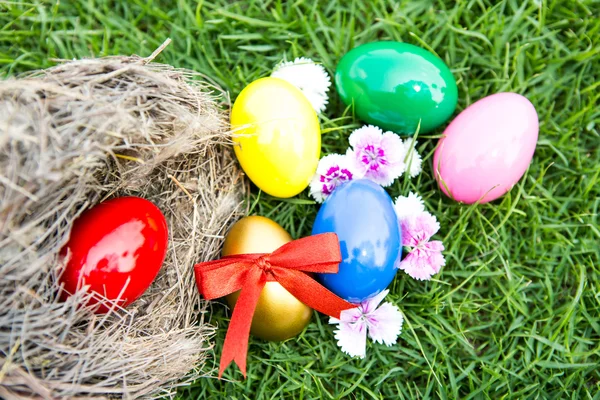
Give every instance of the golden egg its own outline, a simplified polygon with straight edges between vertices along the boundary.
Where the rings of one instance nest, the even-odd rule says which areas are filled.
[[[288,339],[300,333],[309,322],[312,315],[312,309],[298,300],[277,282],[267,282],[260,295],[253,318],[251,328],[251,334],[266,340],[277,341]],[[286,243],[292,240],[291,236],[279,225],[270,219],[259,216],[250,216],[242,219],[233,226],[226,237],[222,253],[223,256],[238,254],[259,253],[270,253]],[[239,296],[239,291],[226,296],[229,305],[233,308]]]

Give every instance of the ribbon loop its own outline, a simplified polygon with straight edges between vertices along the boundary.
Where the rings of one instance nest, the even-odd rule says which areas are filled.
[[[309,306],[332,317],[339,319],[341,311],[357,307],[340,298],[311,278],[306,272],[327,273],[337,273],[341,259],[338,237],[333,233],[324,233],[289,242],[269,254],[244,254],[224,257],[223,259],[196,264],[194,268],[198,290],[207,300],[221,297],[242,289],[234,310],[226,337],[220,362],[219,378],[233,360],[246,377],[246,357],[249,333],[255,308],[266,281],[273,280],[278,282],[300,301]]]

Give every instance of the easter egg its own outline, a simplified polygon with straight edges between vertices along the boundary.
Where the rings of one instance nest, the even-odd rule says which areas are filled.
[[[435,178],[444,193],[457,201],[469,204],[478,202],[485,203],[496,199],[508,192],[523,175],[531,162],[537,142],[539,126],[536,110],[528,99],[516,93],[499,93],[484,98],[472,104],[459,114],[446,129],[436,148],[433,161]]]
[[[59,281],[64,285],[64,298],[87,285],[89,291],[93,291],[115,302],[121,307],[125,307],[140,297],[155,279],[165,258],[168,239],[168,230],[164,215],[154,204],[147,200],[136,197],[122,197],[103,202],[84,212],[73,223],[69,240],[60,252],[68,260]],[[102,303],[95,309],[97,313],[106,313],[109,308]],[[91,298],[87,305],[97,304],[97,299]]]
[[[361,301],[384,290],[393,279],[396,273],[396,267],[401,255],[401,233],[391,198],[381,186],[369,180],[362,179],[347,182],[340,186],[325,200],[318,213],[314,222],[312,233],[316,234],[328,232],[333,232],[338,235],[342,257],[342,261],[337,274],[319,274],[319,279],[325,287],[346,300],[353,302]]]
[[[252,320],[251,333],[256,336],[266,340],[275,341],[280,341],[288,339],[300,333],[308,324],[312,315],[312,309],[298,300],[277,282],[267,282],[260,295]],[[231,228],[226,237],[222,252],[223,256],[238,254],[265,253],[270,253],[292,240],[291,236],[279,225],[270,219],[259,216],[250,216],[241,219]],[[233,309],[240,294],[239,291],[225,297]]]
[[[457,102],[457,89],[456,82],[450,70],[442,60],[427,50],[410,44],[391,41],[382,41],[365,44],[355,48],[342,57],[337,67],[335,75],[335,84],[343,102],[347,105],[352,105],[357,116],[365,122],[376,125],[385,130],[389,130],[402,134],[411,135],[415,133],[420,120],[420,133],[427,133],[444,123],[454,112]]]
[[[268,77],[256,80],[244,88],[235,101],[231,113],[231,125],[234,132],[235,153],[246,175],[263,191],[275,197],[286,198],[296,195],[307,187],[316,170],[320,155],[321,138],[319,121],[316,113],[309,102],[299,89],[281,79]]]

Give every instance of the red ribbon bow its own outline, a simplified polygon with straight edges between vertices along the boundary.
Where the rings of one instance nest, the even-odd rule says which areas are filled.
[[[322,286],[304,272],[325,273],[337,273],[341,257],[339,243],[336,233],[324,233],[289,242],[270,254],[244,254],[228,256],[218,260],[201,263],[194,266],[197,286],[201,294],[208,300],[222,297],[241,289],[241,293],[235,306],[225,340],[220,364],[219,377],[233,360],[246,377],[246,357],[249,335],[253,314],[262,289],[267,281],[277,281],[301,302],[314,309],[332,317],[339,318],[341,311],[357,307],[340,298]]]

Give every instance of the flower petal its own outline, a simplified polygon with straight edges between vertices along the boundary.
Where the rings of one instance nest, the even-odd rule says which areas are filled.
[[[330,154],[320,159],[315,176],[311,179],[309,193],[317,202],[321,203],[340,185],[345,182],[356,178],[353,166],[349,157],[345,155],[335,154]]]
[[[353,323],[357,321],[362,317],[363,313],[361,309],[357,306],[356,308],[349,309],[341,311],[340,316],[340,321],[343,323]]]
[[[440,271],[441,267],[446,264],[445,259],[442,253],[444,249],[444,244],[440,241],[431,241],[422,247],[423,249],[428,252],[428,263],[437,274]]]
[[[393,167],[389,167],[385,168],[382,168],[376,171],[365,171],[364,177],[384,187],[388,187],[400,176],[401,172],[397,174],[398,170]]]
[[[366,322],[361,320],[355,323],[344,323],[340,324],[335,332],[335,338],[337,339],[337,343],[341,350],[352,357],[356,356],[362,358],[366,355],[366,348],[367,326]]]
[[[388,302],[383,304],[376,310],[368,315],[367,320],[369,337],[377,343],[383,343],[390,346],[396,343],[398,337],[401,332],[403,323],[403,316],[398,307]]]
[[[391,132],[383,132],[380,128],[369,125],[355,130],[350,136],[349,141],[352,148],[348,150],[347,155],[352,159],[356,170],[360,172],[364,177],[373,181],[385,187],[390,185],[405,172],[404,157],[405,159],[405,151],[403,143],[399,136]]]
[[[431,252],[417,248],[415,248],[408,254],[405,257],[399,264],[398,268],[404,271],[413,278],[419,280],[430,280],[433,275],[436,274],[445,263],[443,256],[438,252]]]
[[[425,210],[423,201],[421,197],[413,192],[409,192],[408,196],[399,196],[396,200],[394,204],[395,211],[398,218],[401,221],[410,216],[415,216],[421,213]]]
[[[416,247],[419,243],[420,233],[417,229],[414,216],[401,220],[401,234],[402,245],[408,247]]]
[[[416,177],[421,172],[422,168],[422,159],[420,155],[416,149],[417,143],[415,140],[414,142],[410,139],[406,139],[403,143],[405,159],[404,160],[409,176],[412,178]]]
[[[378,307],[382,300],[386,297],[390,290],[386,289],[368,299],[362,302],[361,303],[360,308],[364,314],[368,314],[374,311]]]
[[[297,87],[306,97],[317,113],[322,113],[325,109],[328,102],[328,93],[331,82],[330,78],[323,66],[308,58],[297,58],[292,62],[284,62],[278,65],[271,74],[271,77],[282,79]]]
[[[416,247],[423,243],[427,242],[440,228],[440,225],[435,216],[427,212],[420,212],[422,213],[405,218],[401,221],[402,237],[402,242],[403,246]]]
[[[388,131],[383,134],[381,141],[381,146],[384,150],[387,155],[388,162],[391,164],[396,164],[400,165],[404,168],[404,160],[406,156],[406,150],[402,140],[398,135],[392,132]]]
[[[363,149],[369,145],[379,145],[381,138],[383,133],[381,129],[375,126],[370,125],[366,125],[353,131],[349,138],[349,142],[350,146],[354,148],[354,150],[359,150]]]

